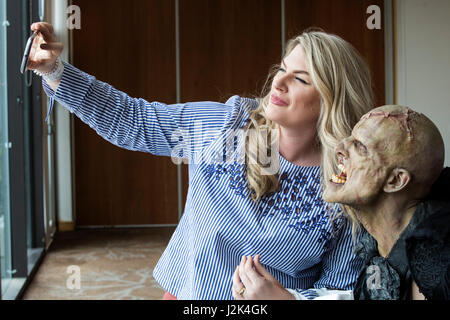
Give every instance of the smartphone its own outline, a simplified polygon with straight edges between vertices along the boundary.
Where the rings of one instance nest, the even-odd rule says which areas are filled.
[[[20,71],[23,74],[25,72],[27,65],[29,57],[30,52],[32,47],[33,42],[35,38],[38,34],[39,33],[35,32],[28,38],[26,45],[23,56],[21,64]]]

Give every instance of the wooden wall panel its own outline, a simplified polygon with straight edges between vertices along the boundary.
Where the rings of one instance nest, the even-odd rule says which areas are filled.
[[[327,32],[336,34],[352,44],[363,56],[367,62],[372,74],[373,87],[376,97],[376,106],[384,105],[385,101],[384,37],[383,19],[383,14],[381,20],[383,28],[379,29],[369,30],[366,25],[366,21],[369,16],[366,12],[368,6],[373,5],[378,5],[383,13],[384,5],[384,0],[360,0],[356,1],[342,0],[285,0],[286,4],[286,40],[299,34],[305,29],[309,27],[319,27],[323,29]]]
[[[281,0],[180,0],[180,44],[181,66],[181,93],[182,101],[210,100],[217,101],[224,101],[234,94],[249,96],[258,94],[267,76],[270,66],[281,61]]]
[[[175,61],[175,9],[173,1],[161,0],[135,0],[131,1],[113,0],[78,0],[73,2],[81,8],[81,30],[74,30],[74,65],[134,97],[141,97],[151,101],[161,101],[173,104],[176,100]],[[164,224],[178,221],[176,167],[170,159],[121,149],[100,138],[91,128],[75,119],[75,156],[76,222],[78,226],[92,225]]]

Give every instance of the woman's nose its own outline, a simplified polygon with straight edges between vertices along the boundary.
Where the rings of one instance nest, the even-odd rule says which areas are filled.
[[[287,91],[286,78],[287,80],[286,75],[281,75],[275,79],[275,88],[280,91],[282,92],[286,92]]]

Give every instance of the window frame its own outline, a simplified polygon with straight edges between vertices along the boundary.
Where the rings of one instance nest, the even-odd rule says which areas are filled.
[[[0,298],[15,299],[20,298],[38,267],[45,253],[46,241],[45,232],[44,191],[43,148],[43,129],[42,94],[41,79],[31,72],[26,75],[21,75],[19,69],[24,48],[30,32],[31,20],[40,22],[40,9],[43,4],[42,0],[6,0],[6,18],[9,23],[6,31],[7,51],[7,68],[8,138],[11,145],[9,152],[9,167],[11,258],[11,265],[13,288],[8,288],[4,298],[0,290]],[[36,249],[33,255],[29,255],[29,249]],[[31,75],[31,87],[26,83]],[[30,18],[30,3],[32,14]]]

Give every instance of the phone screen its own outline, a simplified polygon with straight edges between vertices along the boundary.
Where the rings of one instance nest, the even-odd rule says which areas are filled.
[[[37,36],[37,32],[34,32],[28,39],[26,45],[23,56],[21,64],[20,71],[23,74],[25,72],[28,61],[29,56],[33,42],[36,36]]]

